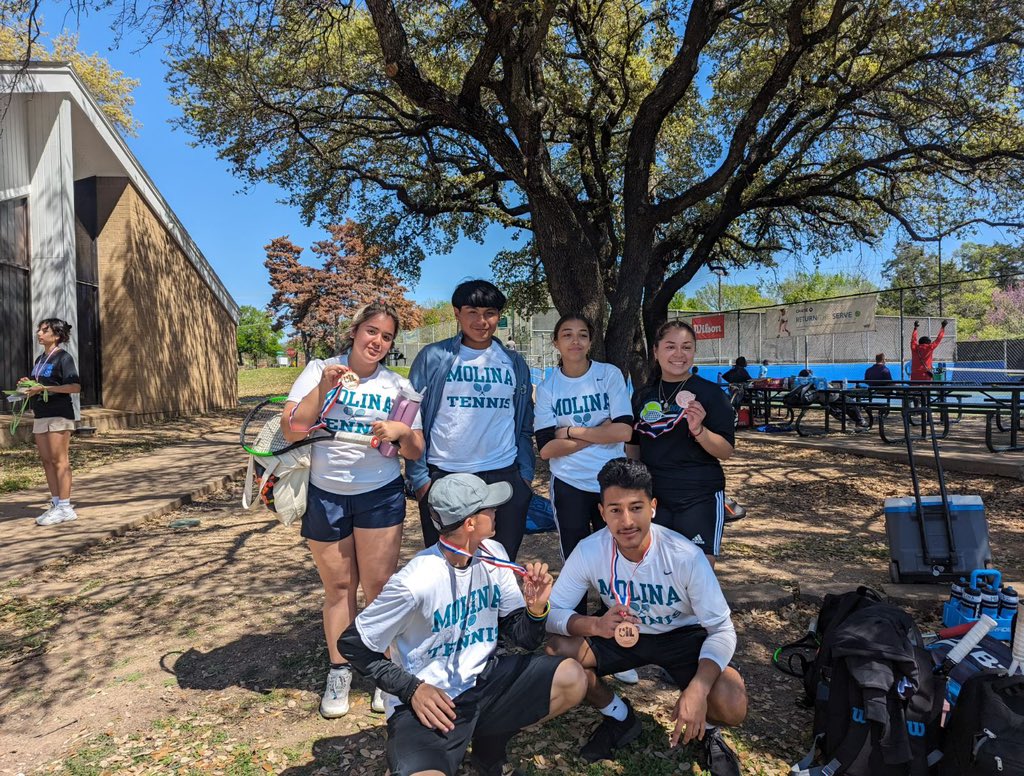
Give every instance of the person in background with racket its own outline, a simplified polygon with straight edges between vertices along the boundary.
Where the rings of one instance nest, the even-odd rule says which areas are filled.
[[[33,432],[51,495],[51,506],[35,520],[38,526],[47,526],[78,519],[70,501],[72,475],[69,457],[70,438],[75,429],[75,414],[71,396],[81,392],[80,378],[74,358],[60,346],[70,338],[71,325],[60,318],[49,318],[40,322],[37,331],[37,340],[45,352],[36,359],[30,378],[20,378],[19,383],[32,379],[38,384],[25,390],[34,416]]]
[[[641,736],[642,724],[630,704],[604,685],[598,677],[650,664],[661,666],[681,691],[672,713],[675,725],[670,744],[700,742],[701,764],[715,776],[740,776],[738,760],[715,726],[741,724],[747,715],[747,695],[742,677],[730,664],[737,641],[731,613],[715,574],[699,549],[675,532],[651,523],[662,504],[652,497],[652,478],[644,463],[620,457],[606,463],[598,474],[601,514],[607,527],[582,540],[567,559],[552,590],[546,628],[549,633],[548,654],[576,658],[589,674],[587,699],[603,716],[579,755],[588,762],[614,758],[616,751]],[[608,609],[602,616],[587,616],[574,612],[573,606],[589,589],[598,592]]]
[[[713,567],[720,552],[725,518],[725,476],[720,461],[730,458],[734,451],[736,414],[726,395],[719,386],[691,373],[697,338],[692,327],[683,321],[674,320],[661,324],[654,337],[654,362],[649,383],[634,393],[635,432],[632,444],[627,446],[627,454],[644,462],[650,469],[658,504],[655,522],[680,533],[702,549]]]
[[[348,712],[352,672],[338,649],[338,639],[355,617],[357,588],[361,583],[367,605],[374,600],[396,569],[407,505],[398,457],[386,457],[367,444],[330,438],[313,443],[306,512],[302,518],[301,535],[306,538],[324,588],[323,624],[331,666],[319,710],[325,718],[337,718]],[[377,302],[362,308],[351,318],[341,356],[309,362],[291,388],[281,424],[287,441],[299,441],[312,432],[360,434],[392,442],[406,459],[419,459],[425,447],[418,414],[412,426],[387,419],[393,402],[409,381],[382,366],[401,324],[392,307]],[[374,711],[383,712],[383,698],[378,688],[370,705]]]

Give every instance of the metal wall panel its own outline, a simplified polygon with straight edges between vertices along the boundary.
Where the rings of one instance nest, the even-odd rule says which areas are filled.
[[[28,153],[26,116],[24,107],[26,99],[19,95],[11,97],[0,96],[0,113],[2,120],[0,127],[0,200],[10,199],[23,194],[30,181],[30,171]]]
[[[75,246],[73,157],[72,152],[71,103],[66,93],[38,94],[26,105],[28,154],[33,170],[29,200],[30,215],[32,318],[35,322],[50,317],[59,317],[73,324],[71,338],[63,347],[78,360],[77,304]],[[79,396],[74,396],[73,401],[78,416]]]

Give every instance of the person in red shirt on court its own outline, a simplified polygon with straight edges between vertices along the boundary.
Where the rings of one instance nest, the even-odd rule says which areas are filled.
[[[927,336],[918,337],[919,322],[915,320],[910,342],[911,358],[911,380],[918,381],[928,381],[933,379],[933,365],[932,361],[934,352],[942,341],[948,321],[943,320],[938,334],[934,342]]]

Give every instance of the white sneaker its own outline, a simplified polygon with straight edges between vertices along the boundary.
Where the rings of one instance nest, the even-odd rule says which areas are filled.
[[[322,697],[319,712],[324,718],[331,719],[343,716],[349,711],[349,696],[352,680],[352,670],[347,668],[331,669],[328,674],[326,686]]]
[[[51,503],[47,510],[40,514],[35,520],[37,525],[43,525],[43,520],[58,507],[56,503]]]
[[[385,710],[384,692],[377,686],[374,691],[370,707],[372,712],[379,713],[384,713],[386,709]]]
[[[53,525],[64,522],[72,521],[77,519],[77,515],[74,510],[70,505],[57,505],[36,519],[37,525],[44,526]]]
[[[631,669],[613,674],[613,678],[625,684],[634,685],[639,682],[638,672],[634,669]]]

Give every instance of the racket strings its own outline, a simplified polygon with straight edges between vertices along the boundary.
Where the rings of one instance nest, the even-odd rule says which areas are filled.
[[[258,453],[271,453],[282,450],[290,444],[285,438],[281,429],[281,412],[275,409],[267,409],[261,411],[247,422],[243,438],[244,446]]]

